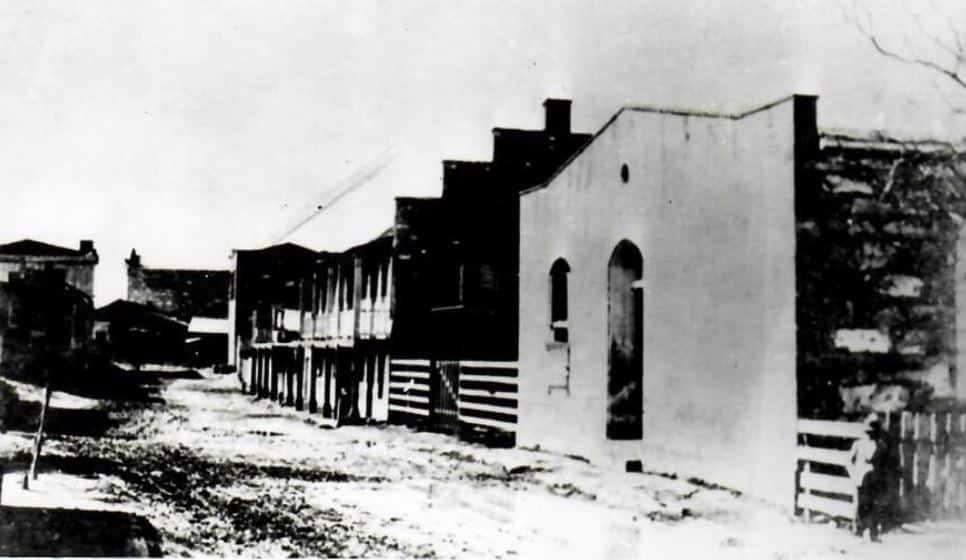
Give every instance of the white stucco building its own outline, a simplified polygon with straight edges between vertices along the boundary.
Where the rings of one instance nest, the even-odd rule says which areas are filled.
[[[519,396],[517,444],[567,452],[623,466],[626,461],[641,460],[645,469],[666,470],[719,483],[788,507],[794,499],[796,424],[795,243],[795,189],[801,163],[800,147],[815,138],[815,97],[792,96],[744,113],[732,115],[636,107],[622,108],[567,165],[543,185],[521,194]]]

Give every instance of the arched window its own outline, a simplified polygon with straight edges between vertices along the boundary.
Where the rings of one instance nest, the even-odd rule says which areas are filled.
[[[555,342],[569,342],[568,319],[568,281],[567,276],[571,269],[564,259],[560,258],[555,261],[550,270],[550,326]]]

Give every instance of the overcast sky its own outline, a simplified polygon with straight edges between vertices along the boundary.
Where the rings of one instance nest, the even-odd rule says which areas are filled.
[[[820,125],[904,129],[915,133],[963,136],[963,122],[951,118],[943,90],[927,72],[881,58],[843,18],[837,1],[524,1],[442,1],[180,2],[3,0],[0,9],[0,242],[28,237],[69,246],[91,237],[101,255],[95,286],[98,305],[125,295],[124,257],[136,247],[148,266],[227,268],[230,249],[264,246],[312,211],[328,191],[352,177],[381,170],[366,186],[332,207],[296,237],[316,249],[339,249],[364,241],[391,224],[392,195],[438,195],[442,158],[489,158],[493,126],[536,128],[543,126],[541,102],[547,96],[574,98],[574,128],[595,132],[621,105],[634,103],[737,111],[795,92],[819,94]],[[876,2],[876,24],[890,32],[909,28],[912,20]]]

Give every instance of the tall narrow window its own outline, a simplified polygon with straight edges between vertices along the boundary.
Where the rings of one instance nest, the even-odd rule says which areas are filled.
[[[346,286],[345,303],[345,309],[349,310],[353,309],[355,292],[354,290],[355,286],[355,264],[354,259],[347,265],[345,288]]]
[[[550,325],[554,342],[569,342],[568,318],[568,276],[570,268],[566,261],[561,258],[554,262],[550,270]]]
[[[380,265],[380,274],[382,278],[380,285],[380,293],[381,297],[386,297],[388,288],[388,284],[390,280],[389,273],[389,259],[384,263]]]
[[[380,267],[378,262],[377,262],[370,266],[369,272],[371,276],[370,285],[370,292],[369,296],[371,301],[375,301],[378,296],[380,284]]]

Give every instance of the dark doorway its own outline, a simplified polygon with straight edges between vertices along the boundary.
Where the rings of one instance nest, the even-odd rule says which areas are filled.
[[[643,295],[641,287],[643,260],[640,252],[633,243],[625,240],[619,243],[612,253],[608,268],[608,396],[606,433],[608,439],[623,440],[641,439],[643,430]]]

